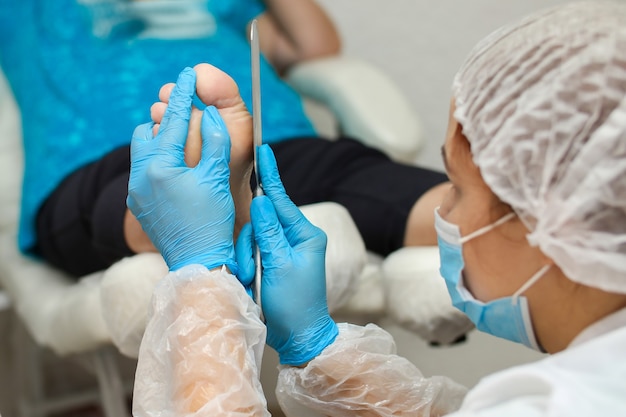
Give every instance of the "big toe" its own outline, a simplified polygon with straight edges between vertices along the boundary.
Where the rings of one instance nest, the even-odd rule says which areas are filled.
[[[223,109],[240,106],[244,103],[239,94],[239,89],[235,81],[227,74],[218,68],[206,63],[201,63],[194,67],[197,74],[196,85],[196,89],[197,95],[202,102],[207,105],[213,105],[219,109]]]

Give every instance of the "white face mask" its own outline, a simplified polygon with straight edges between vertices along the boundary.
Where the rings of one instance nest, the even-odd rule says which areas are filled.
[[[479,330],[512,341],[520,343],[537,350],[543,351],[536,341],[531,321],[527,299],[522,294],[546,273],[550,265],[544,266],[536,273],[517,291],[512,296],[502,298],[485,303],[475,299],[463,283],[462,274],[464,267],[462,244],[486,233],[515,217],[515,213],[509,213],[497,221],[466,236],[462,237],[458,226],[444,220],[439,214],[439,207],[435,211],[435,226],[438,237],[438,244],[440,252],[440,273],[445,281],[454,306],[466,314]]]

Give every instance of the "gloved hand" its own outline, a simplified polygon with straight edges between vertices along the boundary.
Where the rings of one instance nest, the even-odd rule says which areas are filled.
[[[204,111],[201,124],[202,145],[201,160],[195,168],[189,168],[184,161],[184,150],[191,112],[192,97],[194,96],[196,75],[193,69],[187,68],[180,73],[156,137],[152,132],[153,124],[138,125],[133,135],[131,146],[131,168],[127,204],[155,246],[160,251],[172,272],[188,264],[201,264],[209,268],[226,265],[233,273],[237,272],[233,240],[235,209],[229,186],[230,139],[225,125],[216,109],[209,105]]]
[[[257,242],[260,248],[263,270],[261,290],[262,308],[267,324],[267,343],[278,352],[281,364],[300,365],[313,359],[337,337],[338,330],[328,311],[326,296],[325,261],[326,235],[322,230],[312,225],[287,196],[279,176],[274,155],[267,144],[258,149],[258,165],[265,195],[253,199],[251,207],[251,223],[243,227],[236,246],[237,258],[240,267],[239,280],[248,288],[254,277],[253,242]]]

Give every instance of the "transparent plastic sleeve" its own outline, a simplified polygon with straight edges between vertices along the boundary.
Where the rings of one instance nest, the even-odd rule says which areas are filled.
[[[266,330],[259,318],[259,311],[236,278],[223,269],[218,271],[209,271],[198,264],[167,274],[156,286],[146,329],[140,348],[134,388],[133,417],[241,416],[270,416],[259,378],[259,373],[266,336]]]
[[[281,366],[276,392],[281,407],[288,416],[318,415],[331,417],[416,416],[442,416],[458,410],[468,389],[446,377],[435,376],[427,378],[408,360],[397,355],[395,344],[391,335],[376,325],[370,324],[364,327],[342,323],[339,327],[339,335],[336,340],[304,368]]]

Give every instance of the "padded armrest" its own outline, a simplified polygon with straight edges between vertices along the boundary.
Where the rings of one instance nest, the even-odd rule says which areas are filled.
[[[422,144],[421,129],[417,115],[413,110],[408,100],[392,80],[377,68],[366,61],[344,56],[336,56],[305,62],[293,67],[284,79],[301,94],[328,107],[337,119],[341,132],[385,152],[394,159],[401,162],[411,163],[415,161]]]

